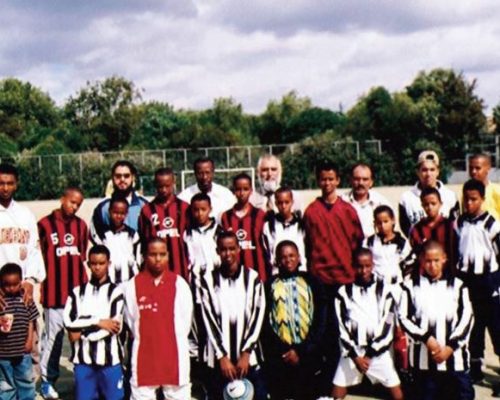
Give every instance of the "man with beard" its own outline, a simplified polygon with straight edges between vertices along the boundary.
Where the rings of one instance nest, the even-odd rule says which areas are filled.
[[[369,237],[375,233],[374,226],[374,209],[381,205],[390,205],[389,201],[382,195],[372,189],[374,181],[373,170],[368,164],[362,163],[356,163],[351,169],[351,175],[350,180],[352,189],[348,192],[341,195],[342,199],[351,204],[355,209],[360,220],[365,238]]]
[[[114,191],[113,194],[120,197],[126,198],[129,204],[128,214],[124,223],[136,231],[138,230],[138,220],[141,208],[148,201],[143,197],[136,194],[134,187],[135,180],[137,175],[137,171],[134,165],[130,162],[126,160],[119,160],[112,166],[112,179]],[[99,203],[94,210],[91,225],[92,233],[96,233],[102,237],[107,226],[109,226],[109,214],[110,198],[106,198]]]
[[[282,176],[282,165],[279,158],[272,154],[264,154],[259,159],[257,165],[257,173],[259,185],[250,197],[250,201],[255,207],[260,208],[267,212],[273,210],[278,212],[275,202],[274,194],[281,184]],[[294,192],[293,195],[294,200],[293,211],[301,211],[301,205],[298,200],[298,194]]]

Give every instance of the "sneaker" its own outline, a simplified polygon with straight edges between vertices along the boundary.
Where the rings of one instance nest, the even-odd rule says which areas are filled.
[[[43,381],[42,380],[41,387],[41,395],[44,399],[48,400],[52,400],[59,399],[59,395],[57,391],[54,388],[51,383]]]
[[[481,360],[472,360],[471,362],[470,371],[470,375],[471,379],[474,384],[478,383],[484,380],[484,374],[482,371],[482,364]]]

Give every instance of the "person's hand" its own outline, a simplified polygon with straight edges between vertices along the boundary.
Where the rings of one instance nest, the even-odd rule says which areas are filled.
[[[441,348],[441,350],[432,356],[433,360],[438,364],[439,364],[446,361],[453,353],[453,349],[448,346],[444,346],[446,347]]]
[[[227,356],[223,357],[219,360],[219,367],[220,365],[221,372],[224,378],[230,381],[232,381],[238,378],[237,370],[236,368],[231,361]]]
[[[296,351],[293,348],[282,355],[282,358],[285,363],[295,366],[298,365],[300,360],[298,355]]]
[[[103,329],[111,333],[111,334],[115,334],[119,333],[121,325],[119,321],[112,319],[101,319],[97,325],[100,329]]]
[[[33,285],[31,282],[24,280],[21,285],[23,290],[23,301],[26,306],[29,306],[32,302],[33,304]]]
[[[427,341],[426,344],[427,349],[430,351],[432,356],[433,356],[441,351],[441,347],[437,341],[432,335]]]
[[[28,354],[32,352],[33,342],[33,340],[29,340],[25,343],[24,352],[26,354]]]
[[[81,332],[78,332],[68,331],[68,337],[70,342],[73,343],[77,341],[81,338]]]
[[[353,359],[357,369],[362,373],[365,374],[369,368],[371,360],[367,357],[361,357],[359,356]]]
[[[248,373],[250,366],[250,355],[248,352],[244,351],[245,352],[242,352],[236,366],[238,374],[238,377],[241,379],[245,377]]]

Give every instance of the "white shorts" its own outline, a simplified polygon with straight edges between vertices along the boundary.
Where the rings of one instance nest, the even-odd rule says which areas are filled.
[[[366,373],[366,375],[372,383],[372,384],[379,383],[386,387],[390,388],[400,385],[400,381],[394,366],[394,363],[388,350],[379,356],[372,358],[369,368]],[[364,375],[357,369],[355,364],[351,358],[345,357],[341,357],[333,380],[333,384],[340,387],[347,387],[357,385],[361,383]]]
[[[131,385],[131,400],[149,400],[156,399],[155,391],[160,387],[166,400],[191,400],[191,384],[187,384],[179,386],[173,385],[151,386],[137,386]]]

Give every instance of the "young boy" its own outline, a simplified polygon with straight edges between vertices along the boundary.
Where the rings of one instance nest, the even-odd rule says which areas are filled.
[[[170,168],[161,168],[155,171],[154,184],[157,192],[156,197],[142,208],[139,219],[139,233],[143,248],[150,239],[156,237],[165,239],[169,250],[169,269],[188,280],[188,266],[185,249],[182,238],[188,222],[188,204],[175,195],[175,172]]]
[[[418,258],[423,274],[415,274],[402,285],[403,291],[398,309],[401,325],[411,338],[409,353],[410,364],[414,370],[416,382],[412,389],[416,399],[458,399],[469,400],[474,399],[474,391],[468,371],[469,367],[468,343],[473,317],[467,289],[461,280],[453,276],[445,267],[446,255],[441,244],[432,240],[425,242]]]
[[[41,339],[41,356],[40,360],[41,380],[41,394],[46,399],[55,399],[59,397],[54,385],[59,376],[59,361],[61,356],[64,333],[63,311],[68,297],[74,288],[87,282],[88,278],[84,263],[86,259],[88,240],[88,231],[86,223],[76,215],[84,199],[81,189],[74,187],[69,187],[62,194],[60,208],[40,220],[38,224],[41,251],[44,259],[46,271],[46,280],[42,283],[41,303],[44,308],[44,328]]]
[[[118,196],[112,196],[109,205],[109,217],[110,225],[103,227],[100,234],[96,231],[92,231],[91,240],[93,244],[100,244],[104,245],[109,249],[111,256],[111,265],[108,274],[113,283],[118,284],[125,282],[134,277],[138,272],[138,266],[141,260],[140,247],[140,239],[138,233],[133,229],[124,223],[129,209],[129,204],[126,198]]]
[[[454,273],[456,269],[458,246],[457,235],[455,229],[455,221],[445,217],[441,213],[442,202],[439,190],[435,188],[424,188],[421,192],[421,203],[426,216],[416,223],[410,231],[409,240],[414,252],[418,256],[422,246],[427,240],[435,240],[441,244],[447,255],[447,265]]]
[[[0,313],[0,399],[35,399],[35,381],[33,376],[31,350],[32,350],[34,326],[39,314],[36,305],[32,302],[27,306],[23,303],[22,287],[22,268],[16,264],[7,263],[0,270],[0,287],[4,294],[5,307]]]
[[[269,211],[266,216],[266,221],[264,225],[263,236],[264,244],[266,252],[266,262],[271,266],[273,275],[278,274],[278,268],[275,261],[276,257],[276,248],[277,244],[284,240],[290,240],[296,243],[301,257],[299,269],[306,270],[307,264],[307,260],[305,255],[304,230],[300,211],[293,211],[293,193],[291,189],[286,187],[281,187],[275,191],[275,203],[279,212]]]
[[[471,361],[471,376],[474,381],[479,381],[483,379],[483,374],[481,370],[481,359],[484,353],[485,329],[488,328],[496,356],[500,356],[500,303],[499,299],[500,275],[499,265],[500,251],[500,223],[487,211],[482,210],[485,194],[485,187],[483,183],[477,180],[472,179],[463,184],[464,214],[459,217],[457,223],[459,259],[457,269],[458,276],[462,279],[468,287],[474,312],[475,322],[472,330],[470,343]]]
[[[104,245],[96,245],[90,249],[88,262],[91,272],[91,278],[89,282],[75,288],[71,293],[66,303],[64,311],[64,325],[69,332],[69,336],[72,347],[72,356],[71,360],[74,364],[75,388],[75,397],[79,400],[91,400],[99,397],[116,400],[123,399],[124,393],[123,389],[122,356],[119,340],[119,334],[123,317],[123,295],[121,289],[110,281],[108,274],[110,263],[110,252]]]
[[[491,182],[488,177],[491,167],[491,158],[489,154],[483,153],[473,154],[469,159],[469,165],[468,170],[470,178],[480,180],[485,186],[485,200],[483,204],[483,210],[487,211],[498,220],[500,219],[500,185],[497,183]]]
[[[237,200],[233,208],[223,213],[221,217],[221,224],[223,229],[227,231],[233,231],[237,236],[241,250],[241,264],[258,272],[260,278],[264,283],[270,274],[266,265],[262,235],[265,219],[265,212],[253,206],[249,201],[250,196],[252,192],[252,181],[249,175],[243,173],[233,177],[233,192]]]
[[[393,341],[394,319],[394,310],[395,306],[390,285],[375,277],[373,273],[373,258],[370,250],[362,248],[354,252],[353,259],[355,274],[355,281],[340,288],[335,300],[335,310],[339,324],[342,353],[333,381],[332,398],[337,399],[343,399],[347,393],[347,387],[356,385],[361,383],[364,375],[368,377],[372,383],[378,382],[384,385],[389,391],[392,399],[403,399],[400,383],[389,349]]]

